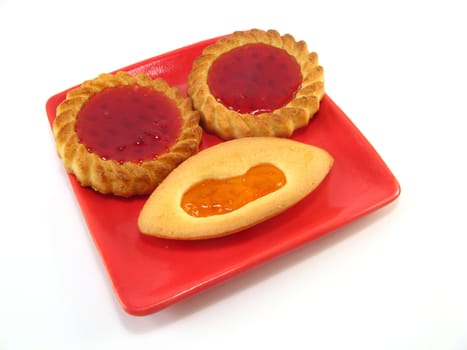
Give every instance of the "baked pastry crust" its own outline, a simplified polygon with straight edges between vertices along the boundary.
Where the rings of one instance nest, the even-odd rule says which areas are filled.
[[[199,125],[199,113],[193,110],[191,98],[185,98],[179,89],[175,87],[171,87],[161,78],[152,79],[147,75],[140,73],[134,76],[126,72],[121,71],[114,74],[101,74],[97,78],[83,82],[80,86],[68,92],[65,100],[58,105],[53,126],[53,132],[56,142],[56,148],[58,155],[63,161],[66,171],[73,174],[82,186],[90,187],[103,194],[111,194],[124,197],[149,194],[177,165],[198,151],[202,133],[202,129]],[[76,129],[77,118],[81,109],[91,97],[107,88],[131,85],[135,84],[144,87],[148,87],[162,93],[174,102],[180,112],[182,123],[180,134],[167,152],[159,155],[154,159],[138,163],[130,161],[120,162],[110,159],[105,160],[94,153],[88,151],[87,146],[80,142]]]
[[[195,240],[219,237],[235,233],[264,221],[286,210],[301,200],[319,186],[331,169],[334,161],[332,156],[324,149],[287,138],[269,137],[248,137],[223,142],[202,151],[186,160],[170,174],[151,195],[143,207],[138,218],[138,227],[142,233],[162,238],[185,240]],[[201,217],[190,216],[182,207],[183,194],[194,185],[204,180],[229,178],[245,174],[249,169],[260,164],[270,164],[281,170],[287,179],[285,185],[275,191],[254,200],[235,210],[224,214]]]
[[[230,36],[221,39],[204,49],[202,54],[194,61],[192,69],[188,79],[188,94],[193,100],[194,108],[201,112],[201,124],[208,132],[213,133],[225,140],[236,138],[254,136],[270,136],[289,137],[296,129],[306,126],[315,113],[319,110],[320,102],[324,94],[324,76],[323,69],[318,63],[318,56],[316,52],[309,52],[305,41],[296,41],[293,36],[286,34],[281,36],[276,30],[265,31],[257,29],[235,32]],[[226,107],[213,96],[208,85],[208,76],[209,70],[215,60],[223,54],[233,49],[245,45],[255,43],[261,43],[285,50],[290,56],[294,57],[300,67],[302,82],[293,99],[283,106],[270,112],[254,115],[234,111]]]

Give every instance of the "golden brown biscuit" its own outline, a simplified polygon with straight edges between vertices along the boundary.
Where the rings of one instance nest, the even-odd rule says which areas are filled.
[[[142,233],[163,238],[189,240],[213,238],[230,234],[246,229],[278,214],[297,203],[315,189],[327,175],[333,164],[333,157],[323,149],[286,138],[266,137],[249,137],[224,142],[204,150],[185,161],[170,174],[151,195],[145,204],[138,218],[138,226]],[[237,179],[259,165],[266,165],[276,169],[275,173],[282,173],[284,177],[281,184],[261,195],[236,209],[198,216],[187,209],[185,198],[194,186],[201,186],[207,183],[220,181],[222,186],[231,186],[232,182],[238,184]],[[248,191],[256,189],[258,184],[268,182],[269,174],[255,179],[258,183],[252,183],[250,189],[236,186],[230,187],[228,195],[222,195],[220,201],[211,201],[220,187],[214,188],[205,199],[200,194],[198,207],[229,207],[235,198],[248,196]],[[274,182],[275,174],[270,179]]]
[[[208,131],[217,135],[224,140],[250,136],[290,136],[296,129],[306,126],[317,111],[324,93],[324,78],[323,69],[318,63],[318,55],[314,52],[310,53],[304,41],[297,41],[289,34],[281,35],[275,30],[264,31],[256,29],[240,31],[221,39],[204,49],[202,55],[195,60],[188,81],[188,94],[192,97],[195,108],[201,112],[202,126]]]
[[[171,88],[162,78],[153,79],[142,73],[135,76],[125,72],[119,72],[115,74],[103,74],[94,79],[86,81],[78,87],[68,92],[65,100],[58,106],[53,128],[57,152],[68,172],[74,174],[81,186],[88,186],[101,193],[126,197],[151,193],[158,184],[180,163],[198,151],[202,131],[199,125],[199,113],[192,109],[191,99],[184,97],[178,88]]]

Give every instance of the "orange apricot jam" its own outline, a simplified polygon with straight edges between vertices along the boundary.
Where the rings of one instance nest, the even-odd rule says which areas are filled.
[[[286,178],[283,172],[278,168],[271,164],[260,164],[249,169],[245,174],[229,178],[217,179],[212,178],[204,180],[194,185],[184,193],[181,203],[182,208],[190,215],[196,217],[205,217],[224,214],[228,213],[240,208],[246,204],[277,190],[286,184]]]

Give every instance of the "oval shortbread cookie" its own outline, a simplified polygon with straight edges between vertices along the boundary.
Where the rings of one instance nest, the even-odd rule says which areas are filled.
[[[270,137],[249,137],[224,142],[204,150],[186,160],[168,175],[150,196],[141,211],[138,220],[138,227],[142,233],[163,238],[189,240],[213,238],[238,232],[264,221],[282,212],[298,202],[314,190],[328,174],[333,164],[333,158],[328,152],[320,148],[289,139]],[[257,172],[255,182],[277,181],[277,174],[282,173],[284,177],[279,185],[247,200],[244,204],[237,208],[206,216],[197,216],[183,208],[183,203],[186,196],[193,188],[206,182],[213,186],[221,185],[225,187],[230,183],[237,187],[231,191],[233,197],[246,197],[250,190],[238,187],[244,185],[249,172],[256,171],[258,166],[263,166],[268,172],[274,172],[275,179],[266,175],[258,178]],[[229,209],[229,200],[224,194],[220,197],[227,202],[218,204]]]

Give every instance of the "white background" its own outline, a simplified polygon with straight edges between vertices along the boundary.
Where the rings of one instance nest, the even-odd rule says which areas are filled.
[[[466,208],[467,94],[466,11],[462,1],[286,1],[280,2],[136,1],[27,1],[0,0],[0,113],[2,228],[0,237],[0,349],[167,349],[190,348],[217,349],[268,348],[307,349],[467,349],[467,241]],[[252,27],[277,30],[307,41],[309,48],[318,53],[325,70],[327,92],[367,137],[400,181],[402,193],[396,202],[321,239],[160,312],[142,318],[126,314],[117,302],[56,152],[44,105],[49,97],[84,80],[204,39]]]

